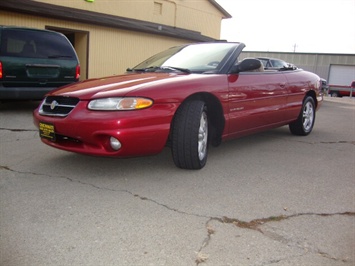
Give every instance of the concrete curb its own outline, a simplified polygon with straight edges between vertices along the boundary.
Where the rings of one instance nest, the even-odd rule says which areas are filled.
[[[325,96],[323,97],[324,101],[333,102],[341,103],[354,104],[355,106],[355,97],[349,98],[351,97],[335,97]]]

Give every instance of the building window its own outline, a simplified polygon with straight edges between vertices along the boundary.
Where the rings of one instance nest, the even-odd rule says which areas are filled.
[[[154,14],[158,15],[162,15],[162,3],[154,2]]]

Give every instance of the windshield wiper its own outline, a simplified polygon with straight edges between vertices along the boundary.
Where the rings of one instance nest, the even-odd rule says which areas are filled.
[[[160,69],[165,70],[170,70],[177,71],[175,70],[186,73],[191,73],[191,71],[189,69],[177,67],[169,66],[164,66],[160,67]]]
[[[128,72],[136,71],[139,72],[148,72],[165,71],[179,71],[185,73],[190,73],[192,72],[188,69],[176,67],[166,66],[158,67],[160,66],[150,66],[152,67],[144,68],[132,68],[134,69],[128,68],[125,70]]]
[[[153,72],[157,70],[158,69],[160,68],[158,67],[157,67],[153,66],[155,67],[139,68],[127,68],[126,71],[129,72],[134,72],[132,71],[141,72]]]

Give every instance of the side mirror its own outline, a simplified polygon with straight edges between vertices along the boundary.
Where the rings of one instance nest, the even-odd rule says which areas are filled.
[[[247,58],[243,60],[236,65],[232,67],[231,73],[237,73],[241,72],[248,71],[256,70],[260,68],[262,63],[261,62],[260,60],[252,58]]]

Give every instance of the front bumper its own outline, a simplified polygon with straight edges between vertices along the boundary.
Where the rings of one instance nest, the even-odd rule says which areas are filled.
[[[178,105],[172,104],[166,104],[162,105],[156,104],[147,109],[134,111],[91,111],[86,108],[87,102],[80,102],[67,117],[63,117],[43,116],[38,113],[38,109],[34,111],[34,123],[38,128],[40,122],[53,125],[55,133],[55,141],[44,138],[41,138],[42,142],[52,147],[68,151],[85,154],[99,156],[123,157],[140,156],[159,153],[165,146],[169,136],[171,120]],[[122,147],[118,150],[114,150],[109,143],[112,136],[121,142]]]

